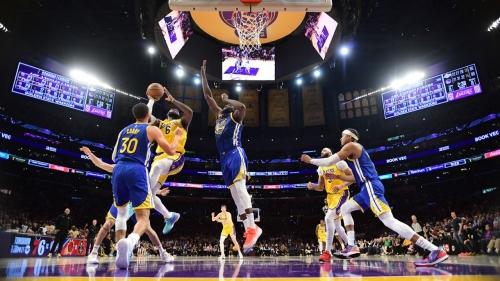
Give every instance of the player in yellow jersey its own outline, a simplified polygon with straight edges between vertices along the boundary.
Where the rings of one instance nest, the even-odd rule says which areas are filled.
[[[319,249],[322,253],[325,248],[326,250],[326,228],[324,220],[320,220],[320,224],[318,224],[316,228],[315,233],[317,237],[319,245]]]
[[[224,246],[224,242],[228,235],[230,236],[234,244],[238,251],[239,258],[242,259],[243,257],[238,243],[236,239],[236,235],[234,225],[232,219],[231,213],[227,212],[226,205],[221,205],[221,213],[214,217],[215,213],[212,213],[212,221],[216,221],[222,223],[223,227],[221,234],[220,241],[220,248],[221,254],[220,259],[225,259]]]
[[[325,177],[325,174],[330,173],[341,175],[352,175],[352,170],[347,165],[346,161],[341,161],[336,164],[331,166],[320,166],[318,169],[319,180],[318,178],[318,186],[310,182],[308,184],[308,189],[312,190],[321,191],[325,190],[327,193],[327,205],[328,210],[325,216],[326,230],[326,245],[325,250],[318,260],[321,262],[325,262],[329,263],[331,260],[331,250],[335,231],[337,231],[344,242],[347,242],[347,236],[345,231],[341,224],[341,219],[340,208],[349,198],[349,191],[348,186],[352,183],[345,182],[341,180],[332,180]],[[328,148],[324,148],[321,153],[321,158],[327,158],[332,155],[332,151]]]
[[[175,100],[165,87],[164,89],[167,96],[165,99],[177,108],[170,109],[165,120],[160,120],[158,126],[162,132],[165,139],[170,143],[175,137],[174,132],[177,128],[181,129],[183,133],[180,140],[174,155],[169,155],[163,151],[162,147],[157,147],[156,152],[157,154],[153,161],[150,173],[150,181],[152,194],[155,194],[165,182],[168,176],[177,174],[182,170],[184,163],[185,144],[187,139],[187,132],[193,116],[192,109],[183,103]],[[180,214],[173,212],[169,212],[159,197],[154,196],[155,209],[162,214],[165,220],[165,225],[163,229],[163,234],[169,233],[180,216]],[[155,99],[148,95],[149,98],[148,107],[151,113]],[[151,114],[151,123],[153,123],[158,120]],[[178,108],[184,113],[181,118]]]

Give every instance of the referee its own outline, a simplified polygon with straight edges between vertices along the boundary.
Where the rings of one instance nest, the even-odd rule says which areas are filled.
[[[55,226],[56,234],[54,241],[49,254],[48,254],[47,258],[51,258],[55,250],[56,246],[57,245],[58,245],[57,258],[61,258],[61,253],[64,242],[68,235],[68,233],[72,224],[72,220],[70,216],[69,217],[70,212],[70,208],[66,208],[63,214],[59,215],[56,220]]]

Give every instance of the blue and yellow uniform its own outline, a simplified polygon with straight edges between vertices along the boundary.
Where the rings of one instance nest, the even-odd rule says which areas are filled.
[[[148,172],[146,167],[149,162],[151,144],[147,136],[148,124],[136,123],[124,128],[120,133],[118,141],[115,148],[115,155],[114,160],[116,165],[113,171],[112,184],[115,206],[119,208],[124,206],[131,202],[134,209],[149,209],[154,208],[154,203],[151,195]]]
[[[241,133],[244,125],[234,120],[233,113],[228,114],[223,114],[219,115],[216,121],[215,131],[215,135],[217,147],[221,156],[221,170],[226,184],[230,189],[234,184],[234,182],[245,177],[249,178],[247,170],[248,162],[245,152],[241,146]]]
[[[231,219],[228,224],[226,222],[228,219],[227,213],[225,216],[223,213],[220,213],[219,220],[223,221],[223,228],[221,234],[221,236],[227,237],[228,236],[234,236],[235,234],[235,228],[233,223]]]
[[[318,224],[317,229],[318,241],[321,242],[326,242],[326,224],[323,226],[320,225],[322,224]]]
[[[118,215],[118,210],[114,204],[112,204],[107,214],[106,219],[111,219],[116,220],[116,219]],[[135,224],[137,220],[136,221],[135,214],[133,208],[131,204],[129,204],[129,208],[128,219],[131,219]]]
[[[340,185],[344,183],[344,181],[337,179],[329,179],[324,175],[327,173],[332,173],[336,175],[345,175],[344,171],[349,167],[345,161],[341,161],[331,166],[320,166],[318,169],[318,175],[323,177],[325,184],[325,190],[327,193],[327,199],[328,209],[335,210],[336,214],[335,220],[340,217],[340,207],[348,200],[350,196],[348,186],[345,186],[336,192],[334,190],[334,186]]]
[[[152,165],[155,165],[155,163],[163,159],[169,159],[173,161],[169,171],[165,174],[160,175],[158,182],[163,185],[169,176],[175,175],[179,173],[182,169],[184,165],[184,161],[185,145],[187,138],[187,130],[183,127],[181,119],[176,119],[170,120],[166,119],[160,122],[159,127],[166,141],[170,143],[173,143],[175,139],[175,130],[179,127],[182,131],[182,135],[180,139],[174,155],[169,155],[164,152],[162,148],[158,146],[156,150],[157,155],[154,159]]]
[[[364,147],[362,147],[362,152],[360,158],[356,159],[348,159],[347,164],[352,170],[357,183],[361,188],[360,193],[356,194],[351,200],[358,204],[363,213],[366,209],[370,208],[375,215],[378,216],[391,210],[384,196],[385,189],[380,180],[374,165]]]

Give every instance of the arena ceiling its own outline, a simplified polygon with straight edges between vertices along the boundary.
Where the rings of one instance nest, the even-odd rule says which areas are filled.
[[[158,11],[166,1],[140,0],[29,0],[25,1],[3,1],[0,5],[0,22],[9,29],[10,33],[0,33],[0,55],[5,66],[0,70],[4,77],[14,77],[12,68],[20,61],[47,68],[52,65],[42,65],[44,57],[71,68],[77,66],[94,72],[124,90],[141,95],[144,91],[144,85],[151,81],[162,81],[176,79],[172,70],[175,64],[167,61],[166,68],[162,68],[159,55],[150,56],[147,52],[148,43],[157,43],[153,31],[144,35],[137,12],[145,2],[149,8]],[[329,83],[352,90],[354,86],[362,83],[361,87],[380,86],[380,81],[414,63],[428,65],[458,51],[463,45],[485,48],[491,54],[488,62],[493,66],[488,72],[492,73],[500,61],[494,45],[477,36],[492,37],[496,34],[486,32],[487,27],[498,17],[498,6],[494,0],[479,1],[471,0],[423,0],[411,1],[389,0],[362,0],[360,22],[354,37],[347,32],[342,33],[349,42],[352,51],[344,64],[340,58],[333,56],[326,60],[322,70],[329,72]],[[213,32],[204,27],[203,20],[193,13],[194,33],[220,46],[235,39],[232,32]],[[271,44],[279,44],[303,35],[303,27],[300,23],[297,28],[280,39],[276,36]],[[201,61],[193,65],[193,73],[198,72]],[[301,53],[297,53],[293,63],[301,62]],[[334,1],[334,6],[341,2],[354,2],[356,1]],[[340,19],[348,24],[352,18]],[[145,20],[155,21],[155,16]],[[212,60],[220,60],[218,55]]]

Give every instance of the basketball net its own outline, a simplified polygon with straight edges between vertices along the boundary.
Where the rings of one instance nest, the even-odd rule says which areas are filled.
[[[232,21],[233,25],[237,31],[239,39],[240,44],[239,45],[241,50],[245,57],[249,54],[260,49],[261,45],[260,40],[260,35],[261,31],[265,28],[268,22],[269,18],[268,12],[262,11],[260,12],[234,12],[232,15]]]

